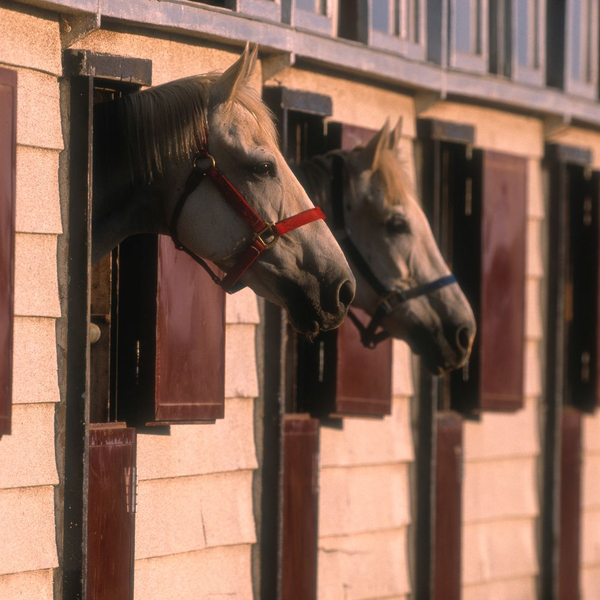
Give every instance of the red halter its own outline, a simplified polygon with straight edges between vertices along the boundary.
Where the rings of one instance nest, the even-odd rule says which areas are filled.
[[[185,252],[208,272],[214,282],[221,286],[228,293],[234,293],[233,287],[264,251],[273,247],[281,236],[308,223],[326,218],[320,208],[310,209],[276,223],[266,222],[259,216],[235,187],[217,167],[215,159],[208,151],[205,143],[200,149],[193,162],[193,169],[186,182],[184,190],[178,201],[171,217],[170,232],[176,248]],[[254,231],[253,240],[248,248],[239,255],[234,266],[223,279],[219,278],[202,258],[181,243],[177,233],[177,223],[187,198],[201,183],[205,177],[209,177],[229,204]],[[198,163],[204,161],[204,168]]]

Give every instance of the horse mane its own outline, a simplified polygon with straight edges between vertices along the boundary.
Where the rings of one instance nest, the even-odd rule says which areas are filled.
[[[347,159],[351,153],[362,151],[362,145],[350,151],[346,150],[336,150],[324,155],[317,156],[302,163],[298,168],[294,168],[294,172],[303,185],[314,204],[322,208],[330,202],[331,172],[331,162],[327,159],[334,154],[341,156],[344,161],[349,177],[353,174]],[[373,177],[379,177],[384,191],[385,204],[390,207],[401,205],[407,197],[416,198],[416,194],[412,185],[404,162],[398,160],[396,153],[391,150],[385,149],[379,155],[377,168],[373,171]]]
[[[210,97],[210,87],[219,79],[220,74],[212,73],[206,75],[192,76],[128,95],[116,100],[101,104],[96,107],[94,125],[96,166],[100,177],[119,173],[120,182],[131,185],[150,182],[164,174],[168,163],[183,161],[191,162],[200,145],[206,145],[206,132],[205,127]],[[235,103],[240,104],[254,117],[259,128],[277,145],[277,135],[271,112],[253,89],[242,85],[236,92]]]

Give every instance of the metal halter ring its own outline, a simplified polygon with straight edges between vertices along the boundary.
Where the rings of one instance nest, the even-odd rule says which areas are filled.
[[[273,247],[279,239],[279,235],[273,228],[275,224],[271,222],[267,222],[264,228],[254,234],[253,239],[260,242],[265,248],[265,249],[269,249]]]
[[[206,173],[212,168],[216,168],[216,162],[214,157],[210,153],[207,152],[203,153],[197,153],[193,161],[193,169],[195,170],[197,169],[205,173]],[[209,159],[211,163],[206,169],[201,169],[198,164],[198,159]]]

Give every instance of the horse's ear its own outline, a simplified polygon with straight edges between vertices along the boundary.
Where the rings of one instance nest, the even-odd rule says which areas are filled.
[[[245,48],[239,59],[225,71],[217,81],[213,85],[211,91],[211,103],[215,105],[232,101],[234,100],[237,92],[242,86],[246,84],[252,73],[256,63],[258,51],[258,45],[255,45],[251,48],[248,42]]]
[[[363,149],[361,153],[361,160],[365,169],[375,169],[378,163],[382,151],[387,147],[388,147],[390,134],[389,124],[389,120],[386,119],[386,122],[380,131],[376,133]]]
[[[390,133],[389,138],[389,149],[394,151],[398,151],[398,145],[401,139],[402,133],[403,122],[403,118],[404,117],[400,116],[394,128]]]

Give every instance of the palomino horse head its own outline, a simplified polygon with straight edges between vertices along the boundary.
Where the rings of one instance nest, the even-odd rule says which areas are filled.
[[[93,256],[96,261],[129,234],[141,232],[170,233],[176,242],[199,262],[210,260],[227,273],[232,271],[257,293],[287,309],[294,326],[301,332],[313,334],[339,326],[354,296],[355,286],[354,278],[336,241],[281,155],[271,115],[258,96],[247,84],[256,60],[257,50],[249,51],[247,47],[240,59],[223,74],[190,77],[134,94],[98,107],[96,118],[96,150],[93,234]],[[281,222],[299,213],[306,213],[297,220]],[[264,252],[257,261],[253,248]],[[248,256],[253,261],[246,271]]]
[[[401,120],[392,132],[387,123],[366,145],[357,147],[351,151],[334,151],[303,164],[302,168],[309,192],[314,201],[331,213],[339,212],[330,221],[352,267],[357,281],[357,291],[354,304],[376,318],[379,325],[393,337],[407,341],[413,351],[421,356],[429,370],[437,374],[462,366],[469,357],[475,333],[475,321],[470,305],[452,276],[440,253],[427,220],[414,194],[398,154],[397,146],[400,139],[401,125]],[[343,186],[342,200],[337,206],[330,183],[331,173],[341,162],[344,176],[338,184]],[[390,302],[382,304],[384,294],[391,298]]]

